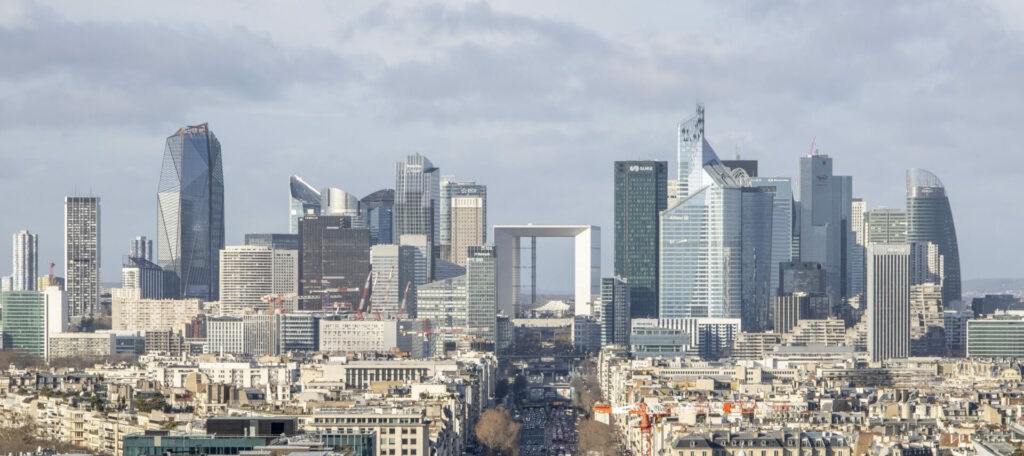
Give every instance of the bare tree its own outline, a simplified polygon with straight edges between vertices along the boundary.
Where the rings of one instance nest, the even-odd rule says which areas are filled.
[[[0,351],[0,369],[6,369],[9,365],[13,364],[18,368],[37,367],[41,367],[45,366],[45,362],[40,356],[18,349],[9,349],[7,350]]]
[[[590,452],[596,452],[603,456],[616,456],[617,452],[617,442],[615,430],[610,426],[592,419],[582,419],[577,426],[579,438],[579,449],[581,454],[591,454]]]
[[[475,433],[478,440],[488,448],[489,454],[494,455],[517,456],[519,449],[521,424],[513,419],[510,412],[501,406],[485,410],[475,427]]]
[[[31,452],[40,448],[51,449],[61,452],[68,452],[87,453],[87,449],[64,442],[37,437],[37,431],[35,423],[31,420],[19,415],[18,417],[0,425],[0,448],[7,452]]]

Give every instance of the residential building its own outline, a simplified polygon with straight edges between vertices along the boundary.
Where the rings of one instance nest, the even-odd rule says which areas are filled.
[[[615,245],[614,274],[628,280],[630,292],[631,318],[652,318],[658,316],[658,300],[659,214],[667,208],[667,161],[636,160],[631,161],[615,161],[614,166],[614,183],[615,195],[614,206],[615,228],[614,239]]]
[[[93,316],[99,308],[100,254],[100,209],[98,197],[65,197],[65,260],[66,286],[70,315],[74,317]]]
[[[23,230],[13,235],[13,269],[11,291],[28,291],[35,290],[37,280],[38,268],[38,238],[36,234],[31,234],[28,230]]]
[[[207,338],[205,349],[207,353],[225,354],[229,353],[251,355],[268,355],[276,353],[277,343],[275,336],[273,315],[255,315],[250,314],[239,316],[220,316],[210,317],[207,321]]]
[[[157,264],[165,270],[164,294],[171,298],[197,298],[207,301],[219,300],[219,251],[225,247],[225,220],[223,167],[220,143],[206,123],[196,126],[183,127],[166,140],[158,192],[158,247]]]
[[[112,330],[170,330],[179,331],[201,313],[200,300],[195,298],[181,300],[165,299],[143,299],[136,296],[115,296],[112,305]]]
[[[397,322],[393,320],[332,320],[324,318],[319,321],[319,351],[331,354],[360,353],[385,353],[398,346],[398,339]]]

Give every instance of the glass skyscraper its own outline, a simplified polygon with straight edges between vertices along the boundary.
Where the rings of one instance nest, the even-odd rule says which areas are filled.
[[[750,332],[767,331],[771,326],[770,313],[769,309],[772,303],[773,219],[773,206],[775,202],[775,190],[770,187],[742,187],[741,242],[742,247],[741,308],[742,330]]]
[[[616,276],[624,277],[629,284],[631,311],[631,318],[656,318],[658,314],[658,299],[659,213],[667,208],[667,162],[648,160],[633,161],[616,161],[614,165],[614,183],[615,189],[614,212],[615,243],[614,272]]]
[[[774,197],[771,228],[772,245],[771,260],[771,297],[776,296],[779,288],[779,267],[780,263],[791,261],[793,256],[792,242],[793,230],[793,196],[791,179],[787,177],[751,177],[751,185],[758,187],[769,187],[774,188]]]
[[[958,247],[954,222],[949,203],[943,184],[933,173],[922,169],[913,168],[907,170],[906,176],[907,206],[907,241],[913,243],[923,243],[930,242],[937,245],[939,254],[943,256],[943,301],[947,303],[961,298],[961,279]]]
[[[382,189],[364,197],[360,202],[360,207],[370,232],[371,245],[384,244],[393,244],[398,242],[393,233],[393,213],[395,198],[395,191],[391,189]]]
[[[219,281],[219,252],[225,245],[224,184],[220,142],[205,124],[180,128],[173,136],[167,137],[158,191],[158,265],[164,269],[166,278],[164,290],[166,296],[172,298],[199,298],[205,300],[217,300]]]
[[[432,278],[432,267],[435,247],[440,243],[439,215],[440,185],[440,170],[432,164],[430,160],[420,154],[408,155],[406,161],[396,163],[396,180],[394,210],[394,228],[395,238],[400,240],[402,235],[417,234],[426,236],[427,244],[427,275]]]
[[[470,181],[454,181],[449,177],[442,180],[440,187],[439,216],[439,240],[441,248],[441,258],[461,266],[466,266],[467,247],[486,244],[487,238],[487,186]]]
[[[849,255],[855,244],[855,236],[851,227],[852,197],[852,176],[833,176],[833,160],[829,156],[813,153],[799,159],[797,224],[794,228],[794,234],[799,236],[800,261],[824,264],[827,279],[826,292],[830,297],[833,306],[842,302],[841,298],[848,296],[850,276],[848,272],[860,257]]]
[[[471,334],[481,337],[492,343],[496,342],[495,336],[497,301],[496,250],[494,246],[469,246],[467,250],[467,264],[466,268],[467,288],[467,325],[471,330]]]
[[[289,180],[289,234],[298,234],[298,229],[299,219],[304,216],[321,214],[321,193],[297,176],[291,176]]]

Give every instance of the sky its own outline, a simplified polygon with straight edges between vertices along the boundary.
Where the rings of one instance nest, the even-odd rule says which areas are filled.
[[[762,176],[796,176],[798,158],[814,147],[834,158],[835,174],[854,176],[854,193],[873,207],[905,207],[905,169],[916,166],[933,172],[945,183],[955,217],[964,278],[1024,277],[1017,258],[1024,249],[1024,219],[1017,196],[1024,159],[1017,151],[1024,111],[1024,7],[1013,1],[861,1],[613,2],[520,0],[504,2],[270,2],[248,1],[107,2],[0,0],[0,235],[27,229],[39,235],[41,274],[51,259],[63,275],[63,196],[92,194],[101,198],[102,281],[116,282],[131,238],[156,235],[156,188],[165,139],[182,126],[207,122],[222,144],[226,198],[227,244],[241,244],[245,232],[287,232],[287,178],[294,173],[316,186],[333,186],[361,196],[394,185],[395,163],[411,152],[424,154],[447,175],[487,184],[491,224],[593,224],[603,227],[603,274],[612,272],[612,169],[614,160],[659,159],[676,169],[675,124],[692,116],[697,102],[706,105],[706,137],[721,156],[759,160]],[[571,290],[570,241],[541,243],[540,289]],[[10,258],[12,243],[2,241],[0,258]],[[10,263],[1,261],[0,274],[11,273]]]

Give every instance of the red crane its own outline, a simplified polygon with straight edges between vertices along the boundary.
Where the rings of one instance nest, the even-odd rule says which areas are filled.
[[[653,444],[652,435],[652,427],[655,422],[661,418],[670,415],[670,411],[660,406],[649,406],[643,402],[623,407],[593,406],[594,413],[619,414],[639,415],[640,421],[639,425],[632,426],[641,430],[641,441],[640,456],[651,456]]]

